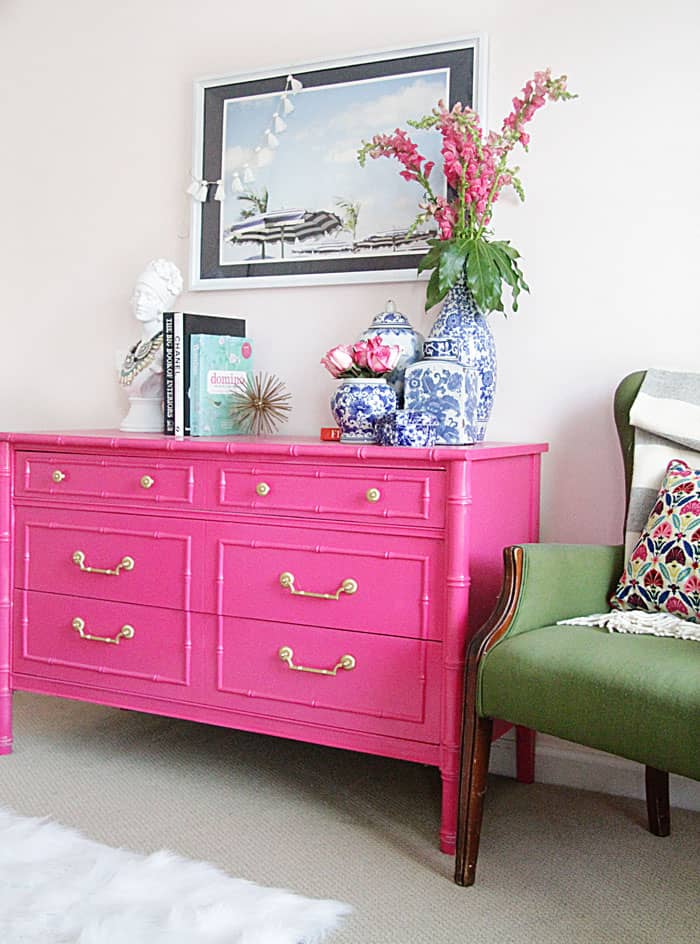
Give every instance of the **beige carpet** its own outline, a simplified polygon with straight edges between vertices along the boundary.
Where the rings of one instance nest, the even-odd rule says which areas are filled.
[[[504,778],[492,778],[488,792],[477,886],[464,890],[452,884],[452,859],[437,851],[439,777],[435,770],[407,763],[56,699],[17,694],[15,753],[0,759],[0,804],[26,815],[48,815],[98,841],[147,853],[164,848],[218,865],[232,875],[318,897],[348,900],[356,910],[332,944],[626,944],[697,944],[700,919],[700,814],[674,809],[671,838],[658,840],[644,830],[644,808],[639,801],[545,785],[524,786]]]

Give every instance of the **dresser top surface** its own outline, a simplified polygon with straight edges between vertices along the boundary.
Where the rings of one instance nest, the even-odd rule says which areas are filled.
[[[546,452],[549,446],[545,443],[519,443],[487,442],[461,446],[412,447],[390,447],[366,444],[347,444],[321,441],[313,437],[257,436],[213,437],[176,437],[150,433],[127,433],[116,430],[66,430],[23,432],[0,432],[0,441],[10,442],[15,448],[36,449],[66,448],[93,451],[153,451],[170,454],[210,457],[256,456],[304,458],[370,459],[374,460],[409,459],[434,462],[467,461]]]

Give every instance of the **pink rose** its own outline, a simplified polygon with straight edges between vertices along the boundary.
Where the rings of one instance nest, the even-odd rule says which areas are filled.
[[[400,354],[400,350],[398,346],[394,345],[377,345],[369,348],[367,354],[367,365],[369,369],[378,374],[389,372],[395,368],[398,362]]]
[[[340,345],[331,349],[322,357],[321,362],[331,374],[332,376],[337,378],[344,372],[352,368],[354,363],[352,346],[347,345]]]
[[[362,368],[367,367],[367,361],[368,341],[360,341],[351,346],[352,356],[356,365]]]

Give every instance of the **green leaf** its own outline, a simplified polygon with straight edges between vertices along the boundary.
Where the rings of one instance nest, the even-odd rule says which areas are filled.
[[[444,243],[440,242],[438,245],[433,245],[429,251],[420,261],[418,265],[418,271],[419,273],[426,270],[434,268],[439,265]]]
[[[425,306],[426,312],[444,298],[447,293],[447,289],[442,290],[440,287],[439,276],[439,268],[435,268],[432,273],[426,291],[426,302]]]
[[[453,287],[464,273],[467,254],[467,241],[458,242],[447,242],[441,255],[439,267],[439,281],[440,289],[446,294],[449,289]]]
[[[529,287],[524,280],[522,272],[516,260],[520,257],[519,252],[506,241],[495,241],[490,244],[494,259],[503,278],[512,289],[512,303],[513,311],[518,311],[518,296],[522,290],[529,291]]]
[[[503,312],[502,295],[502,277],[494,260],[490,244],[483,240],[471,240],[469,246],[466,263],[467,282],[478,306],[485,312],[497,310]]]

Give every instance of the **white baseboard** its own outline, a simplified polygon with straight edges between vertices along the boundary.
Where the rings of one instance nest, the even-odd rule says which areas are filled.
[[[546,735],[537,734],[535,770],[535,781],[564,785],[606,793],[644,799],[644,766],[631,761]],[[700,811],[700,782],[671,774],[670,779],[670,806]],[[515,753],[514,734],[512,730],[493,743],[489,768],[492,773],[515,777]]]

